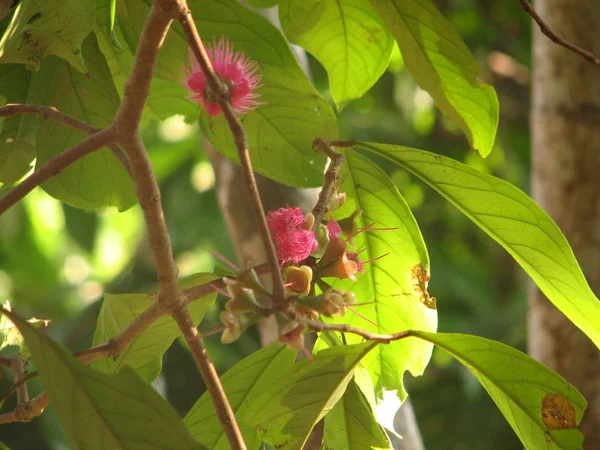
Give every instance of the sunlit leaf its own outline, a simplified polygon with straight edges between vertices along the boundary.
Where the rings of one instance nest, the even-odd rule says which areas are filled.
[[[600,302],[590,288],[580,268],[566,239],[556,224],[535,202],[519,189],[509,183],[451,159],[420,150],[391,145],[367,143],[358,143],[357,145],[392,160],[425,182],[442,195],[507,250],[524,269],[547,297],[559,309],[600,348]]]
[[[38,117],[31,115],[19,115],[12,117],[0,117],[0,183],[12,185],[27,173],[36,154],[35,141],[35,135],[38,125]],[[22,65],[0,64],[0,96],[4,97],[4,103],[26,103],[32,74]]]
[[[329,76],[332,96],[340,109],[350,101],[360,97],[372,87],[388,66],[394,42],[393,38],[381,19],[366,0],[342,0],[338,1],[310,0],[283,0],[279,7],[280,17],[283,29],[290,41],[301,46],[313,55],[326,69]]]
[[[493,147],[498,123],[499,109],[496,93],[491,86],[476,82],[479,72],[477,63],[455,29],[444,18],[429,0],[369,0],[397,39],[406,66],[419,86],[428,92],[433,98],[438,108],[464,132],[473,148],[483,157],[487,156]]]
[[[332,215],[337,219],[347,217],[358,208],[364,212],[358,219],[358,227],[365,227],[374,223],[373,228],[391,228],[384,231],[366,231],[354,238],[357,251],[365,250],[359,255],[362,261],[388,255],[365,265],[365,274],[357,274],[358,280],[355,284],[347,280],[334,285],[355,292],[358,303],[375,303],[353,307],[364,318],[347,310],[345,317],[333,320],[338,323],[346,323],[365,330],[378,333],[393,333],[408,329],[437,330],[437,310],[430,304],[425,283],[418,284],[418,275],[426,276],[429,272],[429,257],[418,226],[409,208],[396,187],[383,171],[362,155],[347,151],[345,165],[342,171],[345,180],[339,192],[346,192],[348,197],[347,203]],[[398,390],[401,398],[406,397],[402,381],[406,369],[416,376],[422,374],[431,356],[432,346],[415,340],[402,340],[375,348],[361,363],[370,370],[377,393],[382,389]],[[362,338],[354,335],[347,335],[346,340],[351,343],[360,342]],[[333,283],[335,279],[326,279]]]
[[[41,65],[41,70],[33,74],[30,93],[35,103],[56,107],[60,111],[94,126],[105,127],[111,123],[120,101],[104,58],[99,50],[94,35],[90,35],[85,41],[83,47],[88,73],[84,75],[80,73],[65,61],[53,56],[45,58]],[[107,149],[101,149],[81,159],[45,183],[43,187],[50,195],[75,207],[86,209],[95,209],[104,207],[115,206],[120,210],[127,209],[137,202],[131,178],[114,155]],[[37,135],[37,158],[36,167],[39,168],[51,158],[83,140],[87,135],[56,121],[42,120]]]
[[[11,306],[9,301],[7,301],[1,306],[0,313],[0,351],[5,351],[6,347],[12,346],[16,347],[16,351],[20,356],[25,357],[29,356],[29,351],[23,341],[23,337],[19,329],[14,324],[7,315],[3,314],[4,311],[11,311]],[[31,327],[47,327],[50,321],[32,318],[27,321]]]
[[[142,382],[140,378],[128,369],[114,376],[109,376],[84,366],[57,343],[43,336],[24,321],[11,315],[11,319],[21,331],[32,354],[45,391],[52,404],[73,448],[78,449],[164,449],[168,448],[187,449],[197,449],[201,447],[189,434],[175,411],[154,389]]]
[[[377,346],[377,342],[366,342],[361,344],[337,347],[323,350],[314,357],[314,361],[305,359],[293,366],[291,371],[283,372],[267,391],[257,398],[242,419],[254,426],[262,440],[282,450],[301,449],[315,424],[335,405],[344,393],[356,366],[367,353]]]
[[[150,9],[151,2],[146,2],[142,0],[119,1],[116,6],[117,14],[115,22],[111,29],[110,19],[112,14],[108,2],[102,1],[97,3],[97,14],[99,26],[96,31],[100,47],[106,58],[118,92],[122,96],[124,87],[133,65],[133,59],[141,31]],[[158,65],[151,86],[151,90],[144,109],[145,117],[163,120],[175,114],[182,114],[190,118],[195,118],[198,114],[198,107],[187,98],[189,94],[182,84],[184,79],[182,68],[187,57],[186,46],[179,40],[170,36],[166,41],[159,55]]]
[[[433,343],[449,353],[471,371],[490,395],[526,448],[532,450],[562,449],[571,450],[582,449],[584,435],[576,428],[583,416],[587,403],[583,396],[563,378],[540,363],[523,353],[504,344],[475,336],[456,334],[439,334],[414,331],[412,335]]]
[[[93,0],[31,0],[19,3],[9,26],[0,42],[0,63],[17,63],[31,66],[35,70],[39,70],[42,59],[49,55],[55,55],[67,61],[80,72],[86,72],[86,64],[82,55],[82,43],[95,27],[95,12]]]
[[[162,356],[180,334],[179,328],[173,319],[169,316],[162,316],[136,337],[123,353],[117,359],[105,358],[93,362],[92,367],[104,373],[117,373],[125,366],[132,368],[147,382],[151,382],[160,374],[162,367]],[[113,295],[107,294],[104,299],[98,319],[97,325],[93,340],[93,345],[101,345],[116,336],[131,323],[155,301],[146,294],[127,294]],[[195,324],[199,324],[208,308],[212,305],[216,297],[216,292],[190,303],[188,309]],[[211,274],[198,274],[184,280],[179,284],[183,288],[188,288],[200,285],[218,278]]]
[[[280,0],[246,0],[246,4],[253,7],[258,8],[269,8],[275,6],[280,3]]]
[[[381,449],[391,449],[390,443],[381,426],[377,423],[370,405],[361,390],[355,382],[351,381],[342,397],[329,413],[325,416],[324,437],[325,448],[329,450],[360,450],[376,448]]]
[[[288,373],[294,362],[296,356],[296,352],[279,343],[274,343],[249,356],[238,363],[222,376],[221,380],[230,404],[236,415],[243,435],[249,448],[257,448],[260,441],[255,429],[247,421],[247,411],[251,408],[253,403],[260,400],[261,396],[272,389],[276,380],[284,373]],[[184,422],[192,435],[209,448],[215,450],[226,450],[230,447],[207,391],[194,405],[185,417]]]

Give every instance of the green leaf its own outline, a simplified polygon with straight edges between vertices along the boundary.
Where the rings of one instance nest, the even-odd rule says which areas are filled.
[[[559,309],[600,348],[600,302],[590,288],[564,235],[548,215],[528,196],[510,183],[478,171],[454,160],[417,149],[383,144],[357,143],[361,147],[390,159],[421,179],[442,195],[508,251],[523,268],[553,304]]]
[[[348,200],[344,206],[331,214],[337,219],[348,217],[358,208],[364,211],[358,219],[358,227],[374,224],[374,228],[393,228],[385,231],[369,231],[361,233],[354,239],[357,251],[364,250],[360,255],[362,262],[388,254],[382,258],[365,265],[365,274],[357,274],[358,282],[326,280],[341,288],[354,291],[358,303],[376,302],[373,304],[353,307],[367,320],[348,310],[343,318],[326,320],[338,323],[347,323],[358,328],[378,333],[393,333],[408,329],[437,330],[437,311],[430,302],[426,290],[422,291],[416,283],[416,274],[429,274],[429,257],[418,226],[408,206],[393,183],[382,170],[365,157],[353,152],[346,152],[346,161],[341,175],[346,177],[340,191],[347,193]],[[422,374],[431,356],[432,346],[419,341],[401,340],[374,349],[361,363],[370,371],[377,393],[383,389],[398,390],[401,399],[406,396],[402,381],[404,372],[408,370],[415,376]],[[359,336],[346,334],[346,342],[353,343],[362,341]]]
[[[120,101],[104,58],[98,47],[94,35],[90,35],[84,42],[83,50],[89,72],[85,75],[78,72],[65,61],[53,56],[48,57],[42,62],[40,71],[33,74],[30,91],[31,96],[36,103],[55,107],[62,112],[97,127],[105,127],[111,123]],[[45,183],[43,187],[50,195],[75,207],[86,209],[93,209],[114,206],[123,211],[136,203],[133,182],[116,157],[107,149],[100,149],[78,161]],[[84,133],[73,129],[57,121],[42,120],[37,135],[37,159],[36,168],[40,167],[53,157],[78,143],[86,137]]]
[[[391,449],[390,443],[381,426],[377,423],[367,399],[355,382],[351,381],[342,397],[329,413],[325,416],[324,437],[324,449],[329,450],[360,450],[376,448],[381,449]]]
[[[35,115],[27,114],[0,118],[0,183],[12,185],[27,173],[36,154],[35,141],[35,134],[39,125],[39,120]],[[32,74],[22,65],[2,64],[0,68],[0,96],[4,97],[5,103],[26,103]]]
[[[356,366],[367,353],[378,345],[373,341],[355,345],[337,347],[323,350],[316,355],[313,361],[305,359],[293,366],[292,370],[283,373],[259,398],[255,399],[252,405],[241,418],[255,427],[262,440],[282,450],[301,449],[315,424],[335,405],[344,393]]]
[[[350,101],[360,97],[371,88],[387,68],[394,44],[393,37],[381,19],[366,0],[340,0],[336,1],[318,0],[286,0],[281,3],[279,10],[282,27],[290,41],[301,46],[313,55],[325,68],[328,72],[333,99],[340,109]]]
[[[178,326],[170,316],[162,316],[136,337],[128,347],[117,359],[105,358],[93,362],[92,367],[102,372],[112,374],[121,371],[124,366],[129,366],[147,382],[151,382],[160,374],[162,367],[162,356],[180,334]],[[101,345],[116,336],[138,317],[143,312],[155,302],[150,296],[143,294],[128,294],[112,295],[106,294],[99,315],[92,345]],[[188,309],[196,326],[201,322],[207,309],[213,304],[216,297],[216,292],[190,303]],[[180,287],[189,288],[209,282],[219,277],[210,274],[198,274],[181,281]]]
[[[52,404],[73,448],[90,450],[99,449],[164,449],[168,448],[187,449],[197,449],[201,446],[189,434],[175,411],[156,391],[142,382],[139,377],[127,369],[115,376],[108,376],[84,366],[57,343],[40,334],[24,321],[5,311],[22,333],[31,352],[45,391]]]
[[[411,335],[431,342],[445,350],[471,371],[490,395],[526,448],[531,450],[542,449],[581,449],[584,436],[576,427],[580,422],[587,405],[583,396],[563,378],[540,363],[523,353],[504,344],[479,337],[459,334],[440,334],[415,331]]]
[[[133,66],[133,53],[136,49],[140,34],[149,12],[151,2],[146,2],[142,0],[128,0],[119,2],[116,6],[117,14],[116,20],[112,29],[110,20],[112,12],[111,5],[104,1],[97,1],[97,8],[96,12],[99,25],[96,30],[100,48],[105,56],[118,92],[122,97],[125,84]],[[157,68],[151,86],[150,94],[144,107],[144,117],[163,120],[175,114],[182,114],[190,118],[196,118],[198,114],[198,107],[188,99],[189,93],[184,87],[182,83],[184,79],[182,68],[187,58],[187,45],[182,41],[172,36],[175,31],[171,30],[159,55]]]
[[[248,411],[254,403],[273,388],[275,380],[283,374],[288,373],[294,362],[297,353],[279,342],[275,342],[240,361],[220,378],[228,398],[239,424],[248,448],[257,448],[260,442],[256,430],[245,420]],[[226,437],[217,416],[209,394],[205,392],[195,404],[185,417],[184,422],[191,434],[198,440],[213,450],[226,450],[230,448]]]
[[[280,3],[280,0],[246,0],[246,2],[245,3],[252,7],[257,8],[270,8]]]
[[[493,147],[498,123],[499,109],[496,93],[492,87],[476,81],[479,71],[477,63],[456,31],[444,18],[429,0],[370,0],[397,40],[407,68],[413,76],[418,85],[432,96],[438,108],[464,132],[473,148],[483,157],[487,156]]]
[[[28,65],[35,70],[39,70],[42,59],[49,55],[55,55],[67,61],[80,72],[86,72],[86,64],[82,56],[82,43],[95,27],[95,12],[93,0],[30,0],[19,4],[9,26],[0,42],[0,63],[9,64],[15,63]]]

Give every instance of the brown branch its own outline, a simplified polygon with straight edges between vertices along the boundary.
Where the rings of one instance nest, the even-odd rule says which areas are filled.
[[[294,317],[295,320],[306,325],[310,329],[317,332],[330,331],[336,331],[346,333],[350,333],[358,335],[370,341],[376,341],[384,343],[388,343],[392,341],[399,340],[412,336],[413,334],[412,330],[408,330],[391,334],[383,334],[373,333],[345,324],[334,324],[326,323],[316,320],[305,319],[305,318]]]
[[[16,407],[14,411],[7,413],[0,414],[0,425],[15,422],[28,422],[40,415],[48,405],[49,401],[44,392],[35,397],[34,399]]]
[[[160,286],[157,304],[160,310],[170,313],[178,324],[191,349],[196,363],[203,377],[223,428],[232,448],[246,449],[242,435],[219,378],[203,346],[186,306],[186,301],[178,286],[177,275],[178,271],[172,252],[171,244],[162,209],[160,191],[149,159],[139,135],[139,124],[145,102],[149,94],[151,81],[158,55],[171,24],[172,19],[180,15],[182,10],[187,11],[187,6],[175,0],[157,0],[151,8],[143,29],[135,56],[133,68],[125,87],[123,100],[115,117],[114,124],[118,134],[118,141],[126,152],[131,163],[133,177],[139,202],[143,210]]]
[[[15,377],[15,382],[20,385],[17,388],[17,406],[22,405],[28,403],[30,400],[29,395],[28,388],[26,383],[20,383],[22,379],[26,376],[25,370],[26,368],[26,362],[22,358],[18,357],[14,359]]]
[[[1,215],[35,188],[54,176],[60,173],[66,168],[78,160],[95,151],[114,142],[115,137],[114,130],[109,127],[89,136],[84,140],[46,162],[43,166],[34,172],[27,178],[0,199],[0,215]]]
[[[226,435],[232,449],[241,450],[247,449],[243,436],[235,419],[234,413],[228,401],[218,401],[221,399],[227,399],[227,397],[217,372],[207,353],[207,351],[189,314],[185,308],[178,313],[173,315],[184,335],[196,362],[197,362],[208,391],[215,407],[217,416]]]
[[[181,1],[182,5],[178,19],[188,40],[190,46],[206,78],[208,87],[222,111],[234,138],[247,188],[251,199],[254,215],[257,222],[271,271],[273,287],[273,300],[275,309],[283,310],[287,308],[286,294],[281,273],[278,262],[276,250],[269,231],[265,214],[253,170],[248,148],[247,136],[229,101],[227,90],[216,74],[200,37],[192,16],[185,2]]]
[[[313,142],[313,150],[323,153],[330,159],[330,164],[325,174],[323,187],[321,191],[317,202],[313,209],[312,213],[316,219],[312,230],[316,233],[320,224],[328,210],[328,204],[344,160],[344,156],[336,152],[326,140],[317,137]]]
[[[58,121],[82,132],[90,135],[100,132],[101,128],[90,125],[75,118],[59,111],[55,108],[41,105],[25,104],[6,104],[0,108],[0,117],[11,117],[20,114],[37,114],[47,119]],[[108,144],[109,148],[128,172],[131,176],[131,170],[129,162],[126,156],[120,147],[115,144]]]
[[[90,125],[66,114],[62,113],[55,108],[46,106],[29,104],[6,104],[0,108],[0,116],[5,117],[11,117],[16,115],[29,113],[43,116],[44,118],[61,122],[71,127],[90,135],[97,133],[102,129]]]
[[[563,39],[555,33],[552,30],[548,25],[537,13],[529,2],[528,0],[519,0],[520,3],[524,11],[531,16],[538,25],[542,33],[555,43],[564,47],[577,54],[578,54],[588,61],[597,65],[600,65],[600,60],[593,53],[576,46]]]

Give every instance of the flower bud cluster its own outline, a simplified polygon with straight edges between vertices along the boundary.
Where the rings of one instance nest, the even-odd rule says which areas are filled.
[[[363,211],[357,210],[349,217],[339,220],[330,220],[315,227],[315,218],[311,213],[304,215],[299,207],[285,207],[269,213],[267,221],[271,235],[276,246],[286,293],[292,307],[298,316],[317,320],[320,316],[331,317],[343,317],[356,300],[354,293],[331,287],[322,278],[336,278],[357,281],[357,274],[363,273],[366,262],[360,261],[359,252],[350,250],[348,246],[354,246],[353,238],[363,231],[376,230],[370,227],[360,228],[357,220]],[[279,326],[279,341],[295,349],[303,349],[303,333],[306,327],[299,319],[294,320],[293,314],[289,317],[285,314],[262,306],[269,303],[270,294],[261,283],[254,270],[248,269],[234,278],[224,278],[228,299],[221,317],[225,330],[222,336],[222,343],[232,342],[261,317],[274,314]],[[345,202],[346,196],[336,192],[328,204],[332,210]],[[315,289],[315,283],[324,291],[319,294]]]

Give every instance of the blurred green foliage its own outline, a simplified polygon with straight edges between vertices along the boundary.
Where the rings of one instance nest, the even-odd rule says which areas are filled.
[[[103,293],[154,292],[157,286],[139,206],[120,214],[114,209],[92,214],[63,205],[38,189],[0,218],[0,302],[10,298],[17,313],[51,319],[50,333],[74,351],[90,345]],[[378,83],[362,98],[348,104],[340,115],[341,138],[393,143],[420,148],[447,155],[505,179],[527,191],[529,181],[528,82],[530,51],[529,20],[513,0],[436,0],[436,4],[456,28],[476,57],[483,70],[483,81],[495,85],[500,101],[500,125],[495,148],[485,161],[469,151],[465,137],[436,111],[429,96],[419,89],[404,67],[400,53],[395,48],[390,65]],[[524,349],[526,316],[525,277],[509,255],[446,201],[403,171],[384,161],[377,161],[385,167],[414,212],[430,251],[432,277],[429,292],[438,298],[439,331],[472,333]],[[181,276],[211,269],[216,260],[208,249],[213,249],[233,260],[235,256],[217,203],[212,169],[204,154],[197,125],[186,125],[181,118],[173,118],[161,123],[149,122],[142,133],[161,184],[166,216]],[[428,450],[508,450],[521,448],[521,444],[484,390],[464,368],[437,349],[424,376],[406,382]],[[154,384],[183,415],[205,389],[186,350],[178,341],[165,356],[163,374]],[[30,424],[13,424],[0,428],[0,440],[12,448],[69,448],[51,409]],[[231,346],[223,347],[216,335],[206,339],[210,354],[221,372],[260,347],[256,331],[252,330]],[[316,87],[331,101],[325,70],[311,58],[311,69]],[[218,328],[217,311],[211,310],[199,328],[205,332]],[[15,406],[11,399],[1,408],[5,412]],[[0,389],[5,389],[12,380],[5,378]]]

